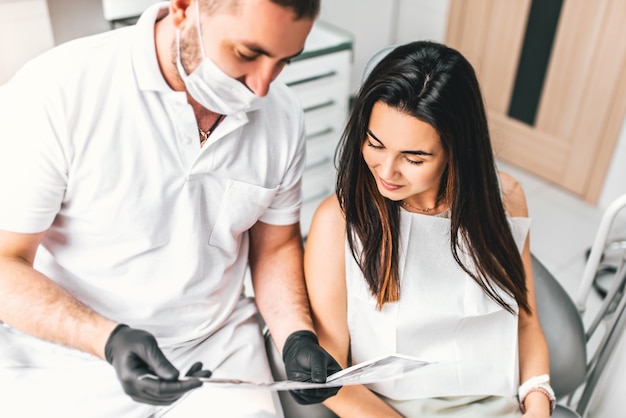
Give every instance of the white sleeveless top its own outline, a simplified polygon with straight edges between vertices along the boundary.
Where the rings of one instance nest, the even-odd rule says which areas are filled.
[[[400,275],[401,279],[400,301],[385,304],[380,312],[376,309],[376,302],[346,243],[346,276],[348,295],[348,320],[353,364],[384,355],[398,353],[437,363],[423,368],[405,378],[368,385],[370,389],[392,399],[402,400],[449,396],[482,395],[515,396],[519,383],[518,360],[518,318],[504,309],[485,294],[478,284],[457,265],[450,250],[450,219],[408,212],[401,209]],[[530,218],[510,218],[509,222],[516,243],[521,253],[528,233]],[[518,311],[515,299],[496,286],[504,301]]]

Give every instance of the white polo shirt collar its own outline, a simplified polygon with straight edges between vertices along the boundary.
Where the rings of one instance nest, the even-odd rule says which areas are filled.
[[[173,90],[167,83],[162,74],[158,63],[154,35],[154,28],[155,22],[167,15],[169,11],[167,2],[162,2],[153,5],[146,9],[137,22],[137,29],[133,38],[131,51],[133,66],[138,85],[141,90],[147,91],[151,90],[168,92]]]

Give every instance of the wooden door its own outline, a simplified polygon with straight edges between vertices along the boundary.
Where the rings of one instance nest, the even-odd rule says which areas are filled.
[[[494,149],[497,157],[551,181],[593,203],[598,200],[626,112],[626,0],[451,0],[446,43],[462,52],[475,67],[480,82],[488,111]],[[532,89],[537,90],[534,105],[532,99],[526,99],[526,111],[518,111],[521,96],[533,96]],[[538,73],[534,82],[525,83],[524,74]],[[552,25],[554,30],[543,28],[544,35],[536,35],[537,27]],[[553,15],[552,23],[544,21]]]

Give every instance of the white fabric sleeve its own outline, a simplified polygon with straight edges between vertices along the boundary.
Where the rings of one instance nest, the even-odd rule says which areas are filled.
[[[306,143],[304,124],[304,114],[301,109],[299,115],[292,131],[292,138],[297,138],[297,144],[291,157],[291,161],[280,185],[278,191],[269,207],[260,218],[260,221],[274,225],[290,225],[299,221],[300,217],[300,211],[302,204],[302,177],[305,163]]]
[[[62,97],[54,94],[55,86],[45,82],[47,78],[42,73],[45,66],[40,62],[30,62],[6,84],[0,87],[0,125],[2,132],[0,139],[0,193],[2,200],[0,207],[0,229],[22,233],[36,233],[47,229],[52,223],[63,199],[66,186],[67,158],[58,138],[65,135]]]

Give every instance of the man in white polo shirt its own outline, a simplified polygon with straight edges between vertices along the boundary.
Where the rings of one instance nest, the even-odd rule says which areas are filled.
[[[302,276],[302,245],[298,223],[304,158],[303,113],[292,93],[281,83],[271,83],[290,59],[300,53],[319,9],[319,0],[173,0],[148,8],[137,25],[69,42],[31,61],[0,89],[0,342],[0,410],[18,411],[18,416],[108,417],[179,416],[283,416],[276,395],[268,391],[222,388],[200,383],[197,377],[232,378],[256,381],[271,381],[257,311],[261,313],[283,355],[289,378],[322,382],[340,366],[316,343]],[[300,403],[317,403],[336,393],[337,389],[291,392]],[[257,303],[243,295],[244,277],[249,267]]]

